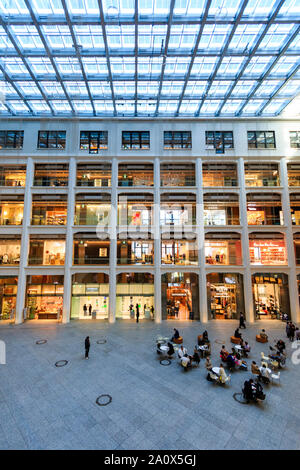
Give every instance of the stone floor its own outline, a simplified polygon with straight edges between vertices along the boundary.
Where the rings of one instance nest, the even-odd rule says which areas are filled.
[[[242,405],[233,400],[233,393],[240,391],[244,380],[252,375],[248,372],[234,371],[230,385],[226,388],[207,382],[204,362],[197,368],[184,372],[175,359],[169,367],[161,366],[156,353],[155,340],[158,335],[167,336],[171,334],[174,323],[166,322],[162,324],[119,322],[113,325],[91,322],[75,322],[65,325],[27,323],[19,326],[0,326],[0,339],[6,341],[7,353],[7,366],[0,365],[0,449],[9,449],[232,449],[300,449],[300,368],[288,359],[286,368],[282,373],[281,384],[265,387],[267,397],[263,404]],[[284,324],[276,321],[260,322],[245,331],[244,338],[250,342],[252,349],[249,365],[253,359],[259,361],[261,351],[268,352],[268,345],[255,344],[255,333],[264,326],[272,339],[285,338]],[[236,322],[228,321],[211,322],[207,327],[212,344],[212,363],[219,366],[219,352],[222,341],[231,347],[229,338],[236,326]],[[184,339],[184,344],[191,353],[197,337],[205,328],[197,323],[176,323]],[[91,339],[90,361],[83,360],[83,341],[88,334]],[[112,403],[105,407],[96,406],[96,398],[102,394],[111,394]],[[55,368],[55,362],[63,359],[70,361],[66,367]],[[38,339],[47,339],[47,344],[39,345],[34,344]],[[97,340],[106,337],[107,344],[97,344]],[[292,350],[288,343],[289,358]]]

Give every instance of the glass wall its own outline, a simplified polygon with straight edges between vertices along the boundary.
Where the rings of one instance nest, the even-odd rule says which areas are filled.
[[[12,276],[0,276],[0,320],[8,320],[13,321],[15,318],[16,299],[17,293],[18,277]]]
[[[153,264],[154,260],[154,244],[153,240],[149,239],[138,239],[132,240],[127,238],[125,239],[121,239],[119,238],[117,242],[117,263],[122,265],[123,264],[134,265],[149,264]],[[151,235],[149,233],[149,238]]]
[[[162,275],[162,320],[177,320],[181,321],[192,320],[199,320],[200,316],[199,311],[199,288],[198,275],[194,273],[178,272],[171,273],[166,273]]]
[[[1,166],[0,171],[0,186],[17,187],[24,187],[26,182],[26,166],[20,165],[10,165],[8,166],[4,165],[6,166]]]
[[[187,186],[187,187],[191,186],[195,186],[195,164],[191,163],[174,164],[168,163],[162,163],[160,167],[161,186],[178,187]]]
[[[118,187],[143,186],[153,186],[153,164],[140,164],[128,163],[122,164],[120,163],[118,167]]]
[[[63,195],[52,196],[48,195],[33,195],[32,204],[32,214],[31,225],[65,225],[67,218],[67,196]]]
[[[203,163],[202,172],[203,170],[203,187],[234,187],[238,185],[237,166],[236,164],[218,163],[220,164],[210,163]]]
[[[160,214],[160,224],[163,225],[181,226],[186,225],[194,225],[196,222],[196,196],[193,194],[169,193],[165,193],[161,195]]]
[[[77,273],[72,276],[72,296],[71,319],[82,319],[87,320],[96,319],[103,320],[108,318],[109,312],[109,276],[103,273]]]
[[[246,186],[253,187],[260,187],[267,186],[265,187],[275,186],[280,186],[278,163],[245,163],[245,182]]]
[[[294,163],[289,163],[291,164],[287,164],[288,176],[288,182],[289,186],[295,186],[299,187],[300,185],[300,164]]]
[[[204,223],[206,226],[217,225],[239,225],[239,199],[238,195],[234,194],[218,193],[205,193],[204,196]]]
[[[182,239],[183,240],[165,239],[163,238],[161,242],[161,264],[186,265],[198,265],[198,246],[196,238],[192,240],[188,240]]]
[[[236,233],[205,233],[205,260],[206,264],[211,265],[242,265],[242,250],[241,243],[240,234]]]
[[[23,211],[24,205],[23,200],[23,196],[6,196],[2,195],[4,196],[0,196],[0,225],[22,225],[23,221]]]
[[[26,297],[27,319],[34,319],[43,320],[50,319],[61,320],[63,309],[64,278],[64,276],[39,275],[29,275],[27,278]]]
[[[242,274],[236,273],[211,273],[207,275],[207,291],[208,313],[209,318],[218,320],[235,319],[239,318],[240,312],[244,312],[243,279]]]
[[[138,309],[140,319],[154,319],[154,275],[147,273],[122,273],[117,276],[116,301],[116,319],[129,319],[134,320]]]
[[[152,224],[153,196],[152,194],[137,194],[131,193],[129,194],[123,194],[119,195],[118,212],[118,224],[125,226],[125,225],[132,226],[148,226]]]
[[[44,265],[63,266],[65,261],[65,240],[61,236],[57,236],[53,235],[49,239],[44,236],[30,236],[29,252],[28,263],[30,265]]]
[[[252,194],[247,194],[247,219],[249,225],[283,225],[283,215],[281,203],[281,198],[280,194],[269,193],[267,194],[254,193]]]
[[[282,314],[286,314],[290,317],[290,304],[289,300],[288,277],[286,274],[261,273],[257,273],[252,276],[253,293],[255,309],[257,318],[268,319],[280,319]]]
[[[94,226],[98,225],[105,226],[109,224],[110,210],[110,194],[77,194],[76,198],[75,213],[75,225],[89,225]]]
[[[0,265],[4,265],[6,266],[10,265],[14,266],[19,265],[20,260],[20,256],[21,240],[20,236],[14,235],[0,235]]]
[[[110,244],[108,240],[100,240],[96,234],[90,233],[78,233],[74,235],[74,252],[73,265],[105,265],[109,264]]]
[[[104,163],[92,164],[88,163],[86,164],[77,164],[77,186],[102,187],[111,187],[111,163]]]
[[[68,164],[48,164],[42,163],[44,164],[35,164],[34,182],[34,186],[50,187],[54,187],[67,186],[68,184],[68,168],[69,168]]]
[[[249,234],[249,240],[250,260],[251,264],[256,265],[287,265],[287,253],[285,244],[284,235],[279,233],[256,233],[254,232]]]
[[[292,225],[300,225],[300,194],[296,193],[292,193],[291,195],[290,193],[290,207],[291,211]]]

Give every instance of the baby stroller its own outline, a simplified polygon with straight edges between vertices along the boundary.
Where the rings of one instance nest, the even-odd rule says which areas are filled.
[[[254,383],[253,381],[245,381],[242,391],[244,399],[249,403],[251,400],[255,403],[257,403],[265,400],[266,396],[263,391],[263,389],[262,385],[258,382]]]

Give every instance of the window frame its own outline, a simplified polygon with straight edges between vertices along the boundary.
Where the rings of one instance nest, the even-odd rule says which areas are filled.
[[[38,133],[37,149],[41,149],[41,150],[45,149],[52,150],[65,150],[66,148],[66,131],[64,130],[39,130]],[[41,136],[42,132],[46,134],[46,146],[41,146]],[[53,143],[55,138],[55,145],[53,146],[49,146],[50,139],[53,139]],[[57,145],[59,145],[59,141],[63,142],[61,147]],[[59,137],[59,133],[64,134],[64,136]]]
[[[80,131],[80,135],[79,146],[80,150],[88,150],[90,155],[91,154],[97,154],[102,150],[107,150],[108,148],[108,131],[106,130],[93,131],[87,130],[82,130]],[[82,142],[84,139],[84,134],[86,134],[85,141],[87,138],[87,144],[83,144]],[[92,147],[92,141],[93,141],[97,142],[95,147]],[[95,137],[92,137],[91,134],[95,134]],[[82,146],[84,145],[88,146],[86,147]]]
[[[290,148],[300,149],[300,131],[289,131],[290,144]],[[291,141],[292,137],[291,134],[296,134],[296,145],[292,145],[292,139]]]
[[[177,131],[167,130],[169,131],[164,131],[164,150],[187,150],[192,149],[192,131]],[[183,134],[187,134],[187,139],[185,142],[183,136],[185,135]],[[176,147],[176,142],[179,142],[180,139],[180,143]],[[177,141],[175,135],[176,134],[179,139]],[[168,133],[170,135],[169,139],[167,137]],[[167,142],[169,141],[169,145]]]
[[[121,148],[123,150],[150,150],[150,131],[122,131],[122,135]],[[147,135],[147,139],[145,139],[145,143],[143,145],[143,137],[142,139],[143,134]],[[129,140],[128,138],[128,143],[125,143],[125,134],[128,134]],[[135,136],[133,135],[136,134]]]
[[[225,150],[229,150],[234,149],[234,140],[233,131],[205,131],[205,149],[210,150],[214,149],[216,153],[220,153],[224,154]],[[229,133],[232,139],[228,139],[228,138]],[[225,138],[225,137],[227,133],[227,139]],[[230,146],[230,141],[231,140],[231,144]],[[227,144],[224,142],[228,142]]]
[[[247,137],[248,149],[252,150],[253,149],[276,149],[276,142],[275,131],[268,131],[270,130],[264,131],[259,130],[255,131],[247,131]],[[272,133],[273,134],[273,138],[274,146],[268,146],[268,141],[267,134],[271,134]],[[249,134],[253,134],[253,140],[254,146],[249,146],[250,139],[249,138]],[[264,146],[260,145],[263,141],[264,142]],[[261,140],[262,136],[263,133],[263,140]]]
[[[24,132],[22,129],[21,131],[17,130],[0,130],[0,150],[5,149],[23,149],[24,136]],[[13,145],[8,145],[8,138],[9,134],[13,134]],[[1,147],[1,139],[3,139],[3,144]]]

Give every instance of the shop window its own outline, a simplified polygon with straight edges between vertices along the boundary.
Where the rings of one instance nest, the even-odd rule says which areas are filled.
[[[247,194],[247,215],[248,225],[284,225],[283,214],[281,204],[281,198],[280,194],[260,194]]]
[[[100,187],[111,187],[111,163],[103,163],[101,164],[77,164],[77,186]]]
[[[266,187],[279,186],[280,183],[279,178],[279,173],[278,164],[274,163],[245,163],[245,180],[246,186],[253,187],[261,187],[265,186]]]
[[[122,131],[122,149],[125,150],[146,149],[150,149],[150,131]]]
[[[172,164],[162,163],[160,167],[161,186],[177,187],[188,186],[195,186],[195,165],[190,163],[178,164]]]
[[[257,273],[252,276],[252,281],[254,301],[256,316],[259,319],[282,319],[283,314],[287,315],[290,319],[290,305],[289,300],[288,277],[286,274],[264,273]]]
[[[18,277],[12,276],[0,276],[0,321],[5,320],[14,321],[15,317],[16,306],[16,302],[18,283]]]
[[[205,260],[206,264],[211,265],[242,265],[242,250],[240,236],[238,233],[212,233],[210,232],[205,235]]]
[[[232,131],[206,131],[205,134],[206,149],[208,150],[215,149],[216,153],[224,153],[225,149],[230,149],[234,148],[233,133]]]
[[[80,131],[80,150],[88,150],[90,154],[97,154],[101,150],[106,150],[108,147],[108,131]]]
[[[88,273],[82,274],[77,273],[72,276],[72,296],[71,315],[71,319],[98,320],[104,320],[108,318],[109,312],[109,276],[103,273]]]
[[[300,148],[300,131],[291,131],[289,132],[290,140],[290,147],[293,148]]]
[[[44,164],[35,164],[34,182],[34,186],[53,187],[68,186],[68,168],[69,170],[68,164],[48,164],[42,163]]]
[[[191,131],[165,131],[164,134],[164,149],[170,150],[177,149],[191,149],[192,147],[192,135]]]
[[[199,307],[199,282],[198,275],[194,273],[184,272],[173,272],[171,273],[166,273],[162,275],[162,314],[163,320],[177,320],[181,321],[194,320],[199,320],[200,316]]]
[[[285,242],[283,234],[273,233],[274,234],[266,233],[249,233],[249,239],[250,261],[252,265],[287,265],[287,256]]]
[[[9,166],[1,166],[0,169],[0,186],[13,187],[24,187],[26,182],[26,166],[16,165],[11,165]]]
[[[22,149],[23,147],[24,131],[13,131],[7,130],[9,131],[0,131],[0,149]]]
[[[138,311],[140,319],[154,319],[154,275],[147,273],[122,273],[117,276],[116,301],[116,319],[130,319],[134,320]]]
[[[54,237],[50,239],[44,239],[37,237],[32,236],[30,239],[29,250],[28,265],[44,265],[59,266],[63,266],[65,262],[65,240]]]
[[[151,234],[148,234],[149,238],[145,239],[140,238],[138,239],[128,239],[126,233],[126,238],[119,237],[117,244],[117,263],[123,265],[142,265],[153,264],[154,260],[154,243],[151,239]]]
[[[195,195],[191,194],[177,193],[172,194],[170,193],[165,193],[161,195],[160,216],[160,224],[163,225],[173,226],[196,225],[196,199]]]
[[[100,240],[96,235],[90,234],[78,233],[74,235],[74,252],[73,265],[108,265],[109,263],[110,244],[108,240]]]
[[[75,211],[75,225],[89,225],[93,226],[100,225],[103,227],[108,226],[109,222],[111,204],[110,203],[110,194],[77,194],[76,198]]]
[[[273,131],[249,131],[247,132],[248,140],[248,148],[251,149],[255,149],[276,148],[275,137],[275,132]]]
[[[2,195],[4,196],[0,196],[0,225],[22,225],[23,221],[23,211],[24,205],[23,200],[23,196],[6,196]]]
[[[38,136],[38,146],[37,144],[38,149],[65,149],[66,143],[66,131],[39,131]]]
[[[118,169],[118,186],[124,187],[137,186],[153,186],[153,164],[133,164],[129,163],[127,164],[119,164]]]
[[[119,195],[118,210],[118,225],[124,225],[131,226],[132,228],[140,226],[149,226],[152,224],[153,194],[123,194]]]
[[[210,319],[235,319],[239,318],[240,312],[244,312],[243,277],[241,274],[229,273],[211,273],[207,275],[207,292],[208,312]]]
[[[204,225],[208,226],[221,225],[239,225],[239,199],[238,195],[234,194],[214,193],[208,193],[204,195]]]
[[[162,239],[161,244],[161,263],[167,265],[198,265],[198,245],[196,239],[192,240],[186,240]]]
[[[27,319],[39,319],[62,320],[63,304],[64,282],[64,276],[34,275],[27,276],[26,299]]]
[[[288,182],[289,186],[295,186],[300,187],[300,164],[294,163],[292,163],[287,165],[288,177]]]
[[[32,214],[31,225],[65,225],[67,220],[67,196],[62,195],[56,196],[33,195],[32,206]]]
[[[236,187],[238,183],[237,184],[238,179],[237,174],[237,168],[236,164],[223,164],[203,163],[203,187]]]
[[[20,256],[21,240],[17,236],[11,235],[0,235],[0,266],[15,266],[19,265],[20,260]]]

